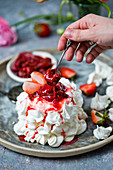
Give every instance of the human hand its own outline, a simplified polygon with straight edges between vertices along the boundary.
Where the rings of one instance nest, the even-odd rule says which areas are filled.
[[[96,15],[92,14],[90,14],[73,23],[67,27],[64,33],[61,37],[58,44],[58,48],[61,52],[64,49],[67,41],[67,39],[73,40],[74,41],[73,43],[68,49],[65,56],[68,61],[72,60],[75,50],[76,52],[76,60],[81,63],[86,52],[91,46],[89,42],[90,41],[96,43],[96,44],[87,55],[86,60],[87,63],[91,63],[99,54],[105,50],[109,49],[113,49],[113,19],[111,19]],[[79,47],[78,45],[79,43]]]

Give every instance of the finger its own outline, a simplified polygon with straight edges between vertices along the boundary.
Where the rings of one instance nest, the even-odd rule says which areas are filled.
[[[74,23],[68,26],[65,31],[64,33],[59,40],[58,46],[58,50],[60,51],[64,50],[66,45],[67,39],[70,39],[76,41],[76,40],[75,36],[74,38],[72,33],[71,30],[76,29],[77,29],[76,33],[78,31],[79,34],[80,19],[77,23],[76,21],[76,24]]]
[[[67,40],[68,39],[78,42],[86,41],[90,41],[95,42],[96,41],[95,36],[93,29],[93,28],[84,30],[76,29],[67,29],[64,33],[63,38],[64,36]]]
[[[96,45],[96,47],[95,45],[87,55],[86,60],[87,63],[92,63],[97,57],[100,53],[102,53],[103,50],[100,46]]]
[[[74,29],[72,28],[76,29],[80,29],[80,24],[82,19],[80,19],[76,21],[69,25],[66,29]]]
[[[63,34],[59,40],[58,46],[58,50],[61,51],[65,48],[67,40],[67,37],[66,39],[65,34]],[[70,29],[80,29],[80,24],[82,19],[79,20],[75,22],[74,22],[67,27],[65,31],[66,32]],[[72,35],[68,35],[69,37]]]
[[[58,45],[58,50],[60,51],[64,50],[66,45],[67,39],[65,36],[65,34],[63,34],[59,40]],[[79,29],[80,27],[80,23],[81,19],[79,20],[75,22],[74,22],[67,27],[65,31],[67,31],[67,30],[72,28],[75,29]]]
[[[98,24],[98,19],[99,21],[100,16],[93,14],[89,14],[76,21],[69,25],[67,28],[68,29],[74,28],[75,29],[88,29],[92,27],[93,27]],[[103,18],[104,20],[104,17],[101,16],[101,20]]]
[[[68,49],[65,55],[65,57],[67,61],[71,61],[73,59],[74,53],[78,45],[79,44],[75,42],[73,43],[72,44]]]
[[[85,41],[89,40],[95,42],[94,37],[95,33],[94,35],[94,30],[93,33],[91,27],[92,29],[95,25],[96,23],[96,19],[98,22],[98,19],[97,19],[99,16],[92,14],[88,14],[90,15],[87,15],[75,22],[74,22],[67,27],[64,33],[61,37],[58,44],[58,48],[61,52],[64,49],[68,38],[69,39],[70,39],[74,41]],[[75,30],[75,34],[74,31],[70,32],[71,30]],[[91,21],[94,20],[94,22]]]
[[[76,53],[76,61],[78,62],[82,62],[83,58],[85,54],[89,47],[90,48],[91,47],[88,42],[84,42],[80,43],[80,45],[77,50]]]
[[[67,39],[62,35],[59,41],[58,46],[58,50],[60,51],[64,50],[66,45]]]
[[[74,29],[72,28],[77,29],[87,29],[93,26],[94,24],[92,21],[93,18],[97,16],[93,14],[88,14],[90,15],[87,15],[76,21],[71,24],[66,28],[69,29]]]

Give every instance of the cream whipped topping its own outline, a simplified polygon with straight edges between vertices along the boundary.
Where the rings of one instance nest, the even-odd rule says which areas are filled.
[[[99,75],[102,79],[106,79],[113,71],[112,67],[109,66],[101,61],[97,60],[96,59],[93,63],[95,64],[95,73]]]
[[[107,87],[106,91],[106,95],[109,97],[112,102],[113,100],[113,86],[108,86],[110,87]]]
[[[91,72],[93,73],[89,74],[89,77],[87,82],[88,84],[95,83],[97,87],[100,86],[101,82],[102,84],[102,77],[96,73],[95,72]]]
[[[69,96],[68,98],[64,99],[63,98],[62,106],[60,110],[54,110],[53,107],[52,102],[44,101],[46,100],[40,101],[38,101],[38,95],[32,102],[28,97],[27,93],[23,92],[18,96],[16,105],[16,109],[18,113],[18,117],[19,121],[15,124],[14,129],[15,133],[18,135],[25,135],[25,140],[29,142],[29,141],[32,142],[36,141],[36,142],[41,144],[44,145],[47,143],[52,147],[58,147],[64,141],[71,141],[76,136],[74,135],[78,135],[82,133],[86,130],[87,126],[85,119],[89,116],[85,113],[82,107],[83,103],[83,100],[81,94],[81,90],[78,90],[75,84],[64,78],[61,78],[60,82],[70,89],[66,92]]]
[[[106,82],[106,84],[109,85],[113,85],[113,73],[112,73],[107,77]]]
[[[113,122],[113,108],[110,108],[109,111],[108,115],[109,119]]]
[[[94,129],[93,133],[96,138],[99,139],[104,139],[108,138],[110,134],[112,131],[112,127],[108,127],[106,128],[102,126],[98,126],[98,124],[96,129]]]
[[[91,108],[94,109],[99,110],[103,110],[103,109],[108,107],[111,102],[108,98],[108,97],[109,96],[105,95],[102,96],[97,93],[96,94],[94,98],[92,98],[91,104]]]

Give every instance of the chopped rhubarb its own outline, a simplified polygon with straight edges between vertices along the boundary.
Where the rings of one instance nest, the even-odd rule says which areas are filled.
[[[47,69],[52,67],[52,63],[50,58],[47,57],[45,58],[42,57],[37,55],[33,55],[32,52],[24,52],[20,53],[14,63],[12,68],[10,69],[18,76],[24,78],[29,78],[31,73],[34,71],[38,71],[44,74],[45,74],[45,73]]]

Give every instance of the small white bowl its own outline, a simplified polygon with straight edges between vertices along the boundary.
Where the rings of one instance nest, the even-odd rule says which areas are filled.
[[[30,78],[22,78],[17,76],[11,69],[11,68],[13,65],[17,57],[16,55],[15,57],[10,60],[7,65],[6,69],[7,73],[9,76],[9,77],[18,82],[21,82],[22,83],[26,81],[30,81],[32,79]],[[55,68],[57,65],[57,61],[55,57],[49,53],[48,52],[38,51],[33,51],[32,54],[42,56],[40,57],[46,58],[47,57],[51,59],[53,67],[52,65],[52,68]]]

